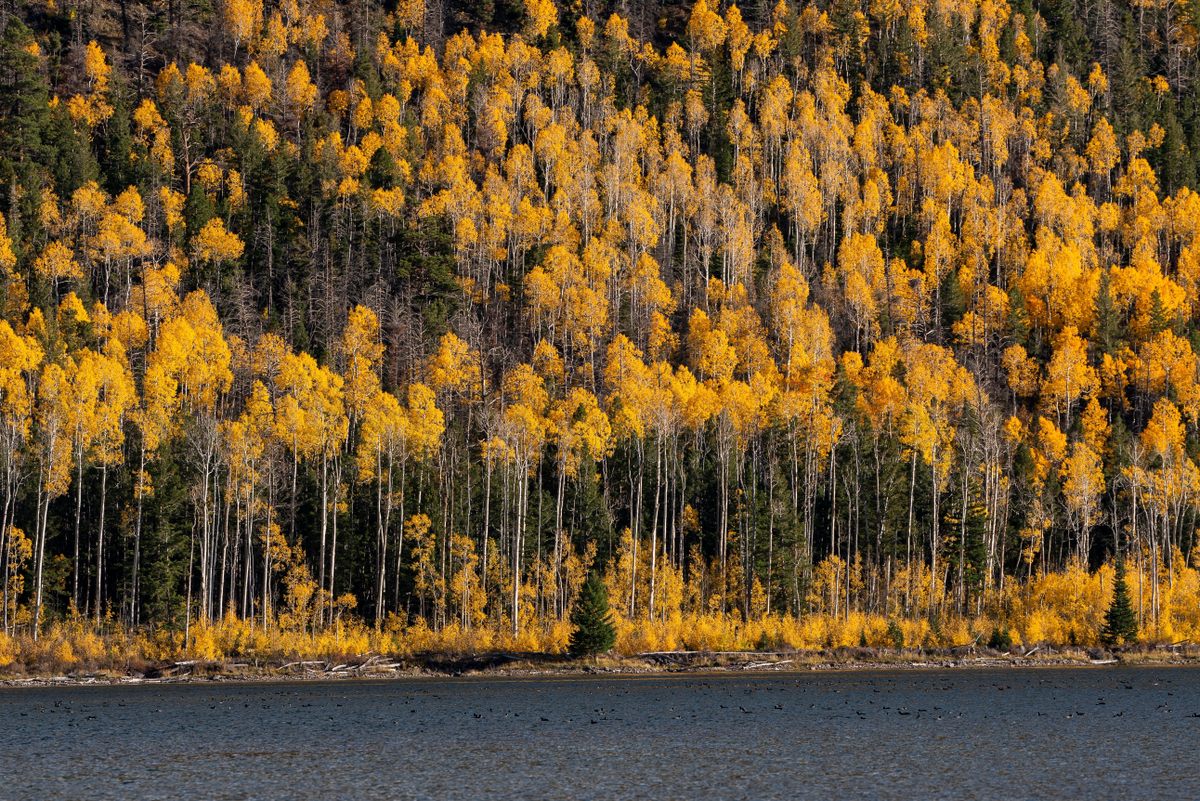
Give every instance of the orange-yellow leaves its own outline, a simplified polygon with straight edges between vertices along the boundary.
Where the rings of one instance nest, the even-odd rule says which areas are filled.
[[[426,374],[429,386],[436,392],[462,392],[479,391],[482,387],[483,378],[478,352],[452,332],[447,332],[442,337],[435,352],[430,356],[426,364]]]
[[[531,311],[536,319],[543,323],[552,337],[576,348],[584,348],[598,336],[608,322],[607,285],[611,275],[611,251],[594,239],[585,250],[583,261],[565,246],[557,245],[550,248],[541,264],[530,271],[526,279],[526,291]]]
[[[76,359],[68,362],[71,404],[70,422],[81,449],[89,451],[98,463],[111,465],[119,463],[122,456],[121,447],[124,442],[124,421],[126,415],[136,402],[136,390],[133,377],[125,360],[123,350],[118,345],[108,348],[106,354],[84,349]]]
[[[691,354],[693,367],[703,379],[718,385],[726,383],[732,379],[738,363],[738,356],[725,331],[713,325],[709,317],[704,311],[698,309],[693,312],[689,322],[688,345]]]
[[[2,215],[0,215],[0,274],[5,275],[11,272],[16,265],[16,258],[13,248],[13,242],[9,235],[6,221]]]
[[[1088,362],[1087,343],[1072,326],[1067,326],[1055,337],[1053,354],[1047,366],[1047,372],[1042,386],[1043,398],[1061,419],[1069,422],[1072,409],[1079,400],[1090,395],[1099,388],[1099,379],[1095,370]]]
[[[524,4],[527,18],[527,31],[532,38],[544,37],[551,27],[557,24],[558,18],[558,12],[554,0],[526,0]]]
[[[111,117],[114,110],[108,98],[109,82],[111,68],[103,51],[94,40],[88,43],[84,55],[84,71],[88,84],[88,93],[84,95],[74,95],[68,102],[68,111],[74,120],[90,128],[103,123]]]
[[[227,28],[236,45],[250,40],[256,36],[262,25],[263,15],[263,8],[261,0],[224,0],[224,17]]]
[[[1055,330],[1065,325],[1084,328],[1091,324],[1093,313],[1091,299],[1095,297],[1099,282],[1099,270],[1085,265],[1083,255],[1075,245],[1063,242],[1055,236],[1048,234],[1039,238],[1047,243],[1033,252],[1020,278],[1020,285],[1031,317],[1035,323]]]
[[[396,397],[390,393],[379,391],[369,399],[362,413],[356,457],[359,480],[368,481],[380,478],[384,465],[399,460],[406,454],[409,426],[408,418]]]
[[[809,286],[797,268],[789,261],[785,261],[781,266],[771,291],[771,308],[773,329],[781,356],[779,364],[788,388],[803,391],[823,391],[832,373],[834,352],[832,332],[827,314],[818,306],[808,304]]]
[[[1066,433],[1056,426],[1054,422],[1045,417],[1039,417],[1037,435],[1038,443],[1043,453],[1050,463],[1058,465],[1065,458],[1066,454],[1068,441]]]
[[[297,60],[288,73],[285,86],[287,100],[296,116],[301,116],[311,110],[315,105],[318,93],[316,87],[313,83],[306,63],[302,60]]]
[[[195,249],[197,259],[201,261],[213,261],[218,262],[231,261],[240,258],[244,250],[244,243],[235,233],[228,231],[220,218],[211,218],[202,228],[194,239],[193,245]]]
[[[1081,434],[1083,442],[1094,452],[1101,455],[1105,453],[1109,436],[1111,432],[1111,427],[1108,422],[1106,413],[1096,398],[1092,398],[1084,409],[1081,420]]]
[[[403,26],[410,29],[418,28],[423,23],[426,11],[426,0],[399,0],[396,7],[396,16],[399,23]]]
[[[67,280],[78,280],[83,278],[83,271],[69,247],[58,241],[52,241],[43,250],[34,263],[34,270],[40,276],[50,281]]]
[[[924,461],[936,469],[944,469],[949,444],[955,440],[955,425],[961,412],[969,405],[982,405],[985,399],[969,372],[957,363],[950,351],[934,344],[908,341],[902,348],[900,362],[904,368],[904,384],[908,394],[908,403],[901,427],[901,439],[907,447],[920,454]]]
[[[610,416],[618,437],[641,437],[645,433],[650,402],[650,373],[642,358],[642,354],[626,336],[619,335],[608,345],[605,362],[604,381],[609,393],[610,405]]]
[[[350,413],[355,416],[361,415],[370,399],[378,392],[380,384],[378,374],[384,350],[380,337],[380,331],[378,319],[374,312],[364,306],[356,306],[350,310],[340,343],[340,354],[344,367],[346,405]]]
[[[566,376],[564,362],[557,349],[547,340],[541,339],[535,345],[531,363],[535,371],[548,383],[552,385],[561,385]]]
[[[1128,267],[1114,266],[1111,271],[1111,292],[1115,306],[1121,311],[1130,314],[1129,330],[1138,339],[1149,337],[1156,321],[1172,321],[1178,318],[1186,311],[1188,303],[1187,290],[1165,275],[1156,260],[1136,260]]]
[[[570,391],[565,398],[553,404],[548,415],[551,435],[556,447],[561,467],[568,477],[575,477],[584,457],[602,458],[611,454],[612,446],[612,430],[608,416],[600,409],[596,396],[584,388],[577,388]]]
[[[0,423],[7,437],[11,437],[14,444],[28,437],[32,420],[34,397],[33,390],[37,372],[41,365],[43,357],[42,349],[33,337],[17,334],[7,321],[0,320]]]
[[[231,352],[215,309],[204,292],[193,292],[184,299],[179,313],[161,324],[155,350],[149,356],[144,391],[147,403],[155,413],[161,413],[163,427],[151,441],[155,442],[169,435],[173,412],[180,407],[208,414],[212,413],[219,397],[229,389],[233,377],[230,370]]]
[[[547,421],[544,415],[549,398],[543,379],[534,372],[531,365],[521,363],[504,375],[502,390],[506,403],[497,428],[499,436],[508,450],[518,462],[527,468],[537,457],[545,441],[547,432]]]
[[[503,392],[506,399],[512,405],[524,405],[539,415],[545,410],[549,397],[544,385],[544,380],[533,369],[528,363],[523,363],[516,366],[505,374],[503,382]]]
[[[688,35],[693,43],[694,48],[702,52],[712,52],[724,43],[727,31],[726,23],[717,12],[713,10],[705,0],[697,0],[692,9],[687,28]]]
[[[1161,397],[1154,405],[1151,418],[1140,435],[1140,442],[1152,456],[1164,462],[1174,462],[1184,457],[1185,434],[1182,419],[1178,409],[1172,401]]]
[[[60,327],[69,329],[73,323],[85,324],[91,322],[91,318],[79,297],[73,292],[68,292],[59,304],[56,315],[57,320]]]
[[[288,353],[283,356],[276,381],[281,396],[276,403],[276,436],[289,447],[296,459],[303,460],[327,458],[340,448],[348,436],[348,419],[345,413],[343,379],[333,371],[318,364],[312,356],[306,353],[294,354]]]
[[[174,167],[174,157],[171,146],[171,131],[152,99],[146,97],[133,114],[138,143],[147,150],[152,161],[165,173],[170,173]]]
[[[1085,152],[1092,171],[1099,174],[1106,175],[1117,166],[1120,158],[1120,152],[1114,130],[1105,117],[1100,117],[1093,127],[1092,135],[1086,147]]]
[[[1018,344],[1014,344],[1005,349],[1001,357],[1001,364],[1005,370],[1008,386],[1017,397],[1032,397],[1038,390],[1038,367],[1036,361],[1029,357],[1024,347]]]
[[[243,72],[242,90],[245,101],[253,109],[257,111],[266,107],[272,97],[272,84],[269,78],[257,62],[252,61],[245,68]]]
[[[1086,444],[1077,442],[1072,447],[1070,455],[1063,464],[1061,470],[1063,477],[1063,495],[1068,511],[1077,517],[1077,527],[1085,529],[1093,525],[1096,521],[1099,510],[1101,496],[1106,488],[1100,456]]]
[[[443,412],[436,406],[434,394],[427,386],[414,382],[407,387],[407,411],[409,422],[409,438],[410,446],[419,459],[427,459],[431,457],[440,444],[445,427]]]
[[[1169,330],[1164,330],[1142,345],[1136,357],[1132,379],[1139,390],[1149,395],[1166,395],[1169,391],[1191,419],[1196,421],[1200,416],[1200,384],[1196,381],[1200,371],[1200,361],[1193,352],[1190,343]]]
[[[45,365],[39,378],[36,415],[39,422],[38,431],[37,456],[42,466],[44,491],[51,497],[61,496],[70,486],[71,474],[71,438],[68,430],[71,410],[71,396],[68,375],[61,365],[52,362]]]
[[[868,340],[872,338],[881,304],[886,302],[886,282],[883,256],[874,237],[868,234],[853,234],[842,241],[838,251],[838,275],[843,293],[859,333]]]
[[[144,205],[140,195],[134,187],[130,187],[114,199],[110,210],[103,213],[98,222],[95,235],[88,241],[89,254],[92,259],[106,262],[114,260],[139,258],[149,255],[152,246],[138,224],[144,216]]]

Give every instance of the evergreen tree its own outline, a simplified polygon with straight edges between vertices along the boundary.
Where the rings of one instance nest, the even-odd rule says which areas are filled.
[[[31,30],[14,16],[9,18],[0,35],[0,110],[6,123],[0,127],[0,185],[7,184],[20,172],[25,160],[32,158],[39,161],[45,156],[42,143],[42,135],[48,116],[49,89],[39,62],[37,43]]]
[[[1111,273],[1107,270],[1102,270],[1095,302],[1096,338],[1102,352],[1110,354],[1117,352],[1121,343],[1121,323],[1119,315],[1114,303],[1111,291]]]
[[[1123,559],[1117,559],[1113,598],[1105,617],[1105,622],[1101,632],[1101,641],[1108,647],[1133,642],[1137,636],[1137,622],[1125,577],[1125,569]]]
[[[609,650],[615,645],[616,635],[615,628],[612,623],[606,587],[596,573],[591,573],[583,588],[571,616],[571,622],[575,628],[571,635],[569,643],[569,652],[572,656],[580,657],[598,654]]]

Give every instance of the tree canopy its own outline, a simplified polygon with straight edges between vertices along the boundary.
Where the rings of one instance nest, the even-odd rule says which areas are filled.
[[[168,5],[20,2],[0,17],[0,563],[4,631],[33,633],[65,619],[184,632],[184,642],[228,619],[272,631],[322,632],[352,623],[405,634],[563,649],[584,578],[595,571],[606,586],[621,647],[646,649],[762,637],[823,644],[894,640],[959,644],[1001,625],[1026,642],[1097,639],[1117,555],[1138,576],[1130,603],[1144,638],[1200,637],[1196,531],[1200,500],[1200,173],[1199,40],[1195,3],[797,2],[608,3],[247,0]]]

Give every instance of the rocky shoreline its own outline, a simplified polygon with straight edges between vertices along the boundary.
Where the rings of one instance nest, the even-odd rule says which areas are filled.
[[[944,649],[900,650],[845,648],[810,651],[746,652],[676,651],[576,660],[561,654],[493,653],[462,655],[435,654],[403,657],[368,655],[341,660],[243,661],[206,662],[195,660],[169,662],[138,670],[101,669],[55,675],[0,672],[0,688],[222,682],[260,682],[442,678],[508,678],[523,679],[598,676],[640,676],[693,674],[898,670],[1097,667],[1120,665],[1200,666],[1200,646],[1189,645],[1116,650],[1043,647],[1009,652],[973,647]]]

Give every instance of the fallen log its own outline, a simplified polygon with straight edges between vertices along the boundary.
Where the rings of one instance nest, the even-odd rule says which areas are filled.
[[[746,670],[758,669],[766,667],[778,666],[793,663],[794,660],[788,659],[787,660],[758,662],[748,663],[745,667]]]

